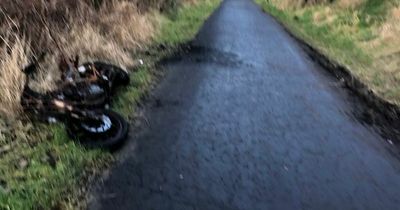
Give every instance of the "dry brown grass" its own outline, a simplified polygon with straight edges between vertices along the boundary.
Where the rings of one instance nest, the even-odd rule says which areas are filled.
[[[313,15],[313,21],[317,24],[328,24],[334,21],[337,17],[337,16],[334,12],[330,7],[327,7],[319,11],[316,11]]]
[[[12,37],[13,42],[10,42],[11,37],[9,38],[3,38],[4,44],[0,51],[0,114],[8,119],[12,119],[20,110],[20,98],[23,87],[24,81],[24,77],[21,71],[21,66],[26,65],[27,61],[28,61],[29,49],[25,40],[17,37]]]
[[[338,0],[337,4],[340,8],[345,9],[353,9],[359,6],[366,1],[364,0]]]
[[[392,8],[392,9],[384,23],[375,29],[374,33],[378,35],[376,40],[375,38],[371,44],[372,46],[376,46],[385,45],[385,43],[389,43],[391,44],[385,46],[386,50],[386,54],[390,53],[394,53],[400,51],[400,38],[398,35],[400,32],[400,7],[394,7],[396,8]],[[382,56],[380,52],[378,56]]]
[[[290,9],[302,7],[309,5],[312,5],[326,3],[331,1],[329,0],[271,0],[275,6],[276,5],[279,9]]]
[[[258,0],[261,2],[269,2],[264,5],[272,5],[281,9],[282,13],[274,11],[278,18],[288,22],[288,26],[307,39],[334,59],[345,65],[352,69],[353,73],[369,86],[372,90],[385,99],[400,105],[400,4],[400,0],[375,1],[369,0],[342,0],[324,1],[290,0]],[[311,5],[316,3],[321,3],[318,5]],[[312,18],[308,18],[310,14]]]
[[[95,60],[101,59],[115,64],[127,67],[135,64],[130,52],[142,47],[151,40],[156,31],[155,27],[157,23],[154,10],[149,10],[150,6],[157,10],[170,2],[166,0],[143,1],[137,0],[112,0],[99,7],[95,7],[92,0],[51,0],[47,1],[37,0],[0,0],[0,36],[5,37],[0,42],[1,51],[0,58],[0,117],[12,118],[19,115],[19,101],[25,76],[21,74],[20,70],[27,63],[31,56],[46,51],[50,52],[39,73],[36,81],[32,82],[31,86],[39,91],[44,91],[54,89],[59,76],[57,65],[58,60],[61,54],[71,56],[79,55],[82,61]]]
[[[343,9],[347,9],[351,8],[353,9],[362,4],[366,0],[338,0],[334,1],[330,0],[271,0],[273,3],[281,9],[293,8],[297,8],[312,5],[329,3],[333,3]]]
[[[391,16],[394,18],[399,20],[400,18],[400,7],[396,7],[392,9]]]
[[[127,48],[139,48],[143,47],[143,44],[147,42],[151,36],[155,32],[154,25],[154,20],[152,13],[141,13],[136,6],[130,2],[126,1],[119,1],[103,7],[100,13],[105,14],[105,18],[101,18],[100,21],[104,32],[106,32],[107,36],[112,38],[119,44]]]

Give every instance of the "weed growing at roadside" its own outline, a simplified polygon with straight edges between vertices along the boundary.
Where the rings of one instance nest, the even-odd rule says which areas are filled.
[[[344,0],[337,0],[330,3],[315,1],[315,4],[296,7],[282,5],[280,1],[276,0],[256,0],[260,5],[283,23],[295,34],[319,49],[333,59],[346,66],[375,92],[384,98],[395,103],[400,103],[400,59],[400,39],[398,35],[400,32],[400,28],[398,23],[400,19],[399,0],[389,0],[385,1],[377,0],[358,0],[354,1]],[[285,0],[293,3],[290,5],[303,0]]]

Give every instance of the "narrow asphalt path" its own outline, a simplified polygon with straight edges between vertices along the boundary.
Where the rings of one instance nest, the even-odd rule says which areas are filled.
[[[148,109],[148,126],[130,144],[124,152],[123,161],[112,170],[90,205],[90,209],[184,210],[188,209],[209,210],[217,209],[248,210],[285,209],[400,209],[400,161],[387,152],[389,145],[373,130],[358,122],[352,115],[352,103],[336,83],[324,74],[324,70],[312,63],[295,42],[272,18],[265,14],[251,0],[225,0],[220,7],[205,24],[194,41],[194,48],[180,59],[174,59],[165,65],[169,72],[154,94],[157,102]]]

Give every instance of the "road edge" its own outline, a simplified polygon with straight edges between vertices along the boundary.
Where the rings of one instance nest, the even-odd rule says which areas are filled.
[[[297,42],[302,50],[308,55],[310,59],[323,68],[326,72],[337,80],[343,83],[343,87],[352,93],[363,103],[364,109],[361,117],[363,122],[377,128],[380,134],[391,144],[394,142],[400,147],[400,106],[384,99],[378,95],[356,76],[351,71],[349,68],[341,64],[328,56],[316,47],[306,41],[291,31],[284,23],[257,4],[264,13],[274,19],[288,34],[291,37]]]

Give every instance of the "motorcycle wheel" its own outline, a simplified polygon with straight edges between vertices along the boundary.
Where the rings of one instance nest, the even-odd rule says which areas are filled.
[[[114,83],[115,81],[117,85],[128,85],[130,81],[130,78],[128,72],[119,67],[114,65],[101,62],[97,61],[98,62],[94,62],[95,67],[99,69],[107,69],[112,71],[116,73],[116,77]]]
[[[121,85],[125,86],[129,84],[130,80],[130,79],[129,75],[127,71],[117,66],[110,64],[98,61],[94,61],[96,62],[82,64],[78,69],[80,69],[81,74],[86,74],[86,70],[89,69],[89,66],[92,65],[103,74],[107,75],[108,74],[115,74],[115,77],[113,83],[117,86],[121,86]]]
[[[66,127],[68,135],[86,147],[91,148],[111,149],[115,149],[122,145],[122,143],[126,140],[128,133],[128,123],[117,113],[110,110],[102,110],[97,113],[101,118],[101,120],[86,120],[85,122],[73,121],[69,122]]]

